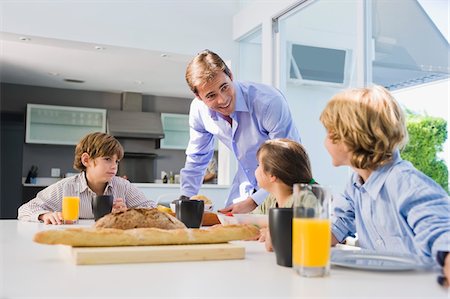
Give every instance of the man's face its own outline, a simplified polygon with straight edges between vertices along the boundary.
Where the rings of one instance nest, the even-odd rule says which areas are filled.
[[[223,72],[220,72],[215,76],[213,80],[203,85],[197,87],[198,96],[210,109],[215,111],[225,116],[230,116],[235,109],[235,90],[230,77]]]

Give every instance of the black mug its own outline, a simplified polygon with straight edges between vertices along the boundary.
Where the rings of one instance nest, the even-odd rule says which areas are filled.
[[[113,195],[101,195],[94,197],[92,201],[92,209],[94,216],[95,221],[107,214],[111,213],[113,205]]]
[[[199,228],[202,222],[203,215],[204,211],[204,201],[200,200],[190,200],[180,199],[175,201],[176,218],[182,222],[189,228]]]
[[[292,232],[293,210],[292,208],[270,208],[269,211],[269,229],[273,248],[275,252],[276,256],[276,260],[278,265],[288,267],[292,267]]]

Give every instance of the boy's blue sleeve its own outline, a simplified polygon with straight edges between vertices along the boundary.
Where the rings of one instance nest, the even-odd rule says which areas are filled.
[[[347,191],[342,194],[335,195],[333,200],[334,210],[331,218],[332,220],[332,232],[336,239],[341,242],[348,236],[355,236],[356,229],[355,222],[355,214],[354,205]]]

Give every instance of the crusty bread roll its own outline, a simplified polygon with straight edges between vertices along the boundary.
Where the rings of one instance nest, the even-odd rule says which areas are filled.
[[[210,226],[218,224],[222,224],[221,223],[217,215],[217,214],[218,213],[205,211],[203,215],[202,222],[201,226]],[[175,217],[177,215],[171,211],[167,213]]]
[[[199,195],[195,195],[191,197],[190,198],[190,199],[195,200],[203,200],[205,205],[208,204],[212,204],[212,201],[204,195],[197,194]]]
[[[176,218],[164,212],[159,211],[157,208],[132,208],[121,212],[108,214],[96,221],[95,226],[98,228],[110,228],[123,229],[146,228],[177,229],[182,228],[187,228],[184,224]]]
[[[231,225],[227,226],[217,225],[207,229],[179,229],[169,230],[154,228],[139,228],[126,230],[103,228],[74,228],[62,230],[47,230],[36,233],[33,240],[38,243],[45,244],[58,244],[82,247],[121,246],[152,245],[169,245],[192,244],[222,243],[234,240],[245,240],[255,238],[259,235],[259,230],[256,226],[250,225]]]

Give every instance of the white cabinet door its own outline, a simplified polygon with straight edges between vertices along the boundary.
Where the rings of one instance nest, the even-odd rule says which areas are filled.
[[[26,143],[53,144],[76,145],[82,137],[89,133],[96,132],[106,132],[106,110],[102,109],[60,106],[47,105],[27,104],[26,135]]]
[[[189,140],[189,116],[186,114],[181,114],[161,113],[161,117],[165,138],[161,139],[160,144],[160,148],[165,149],[179,149],[186,150]]]

